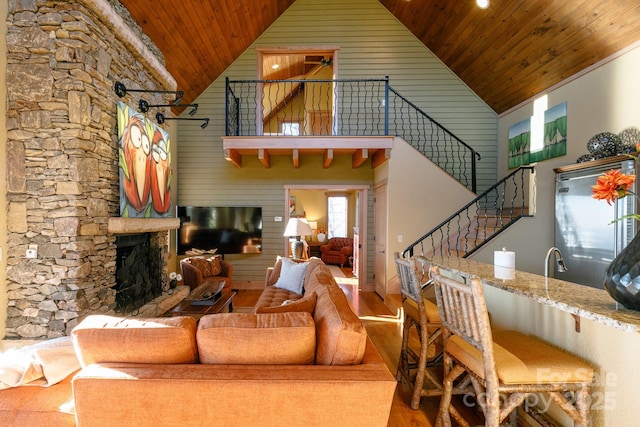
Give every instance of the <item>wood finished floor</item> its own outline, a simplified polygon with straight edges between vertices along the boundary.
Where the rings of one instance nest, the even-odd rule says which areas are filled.
[[[340,286],[352,303],[357,315],[363,320],[369,336],[388,366],[391,373],[395,375],[398,361],[401,342],[402,324],[399,314],[392,312],[378,295],[373,292],[359,292],[354,295],[353,286]],[[410,397],[408,387],[398,384],[392,406],[388,427],[434,427],[439,403],[439,397],[424,397],[418,410],[411,410],[407,403]],[[262,291],[258,290],[238,290],[238,294],[234,299],[234,307],[250,307],[254,305]],[[343,269],[345,275],[349,274],[348,269]],[[399,295],[397,301],[398,305],[400,301]],[[472,413],[471,418],[475,418]]]

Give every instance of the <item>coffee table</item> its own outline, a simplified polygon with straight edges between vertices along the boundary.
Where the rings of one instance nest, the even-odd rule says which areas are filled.
[[[209,314],[215,314],[225,312],[233,312],[233,306],[232,301],[237,292],[229,290],[223,290],[219,299],[213,305],[194,305],[188,300],[183,301],[170,312],[171,316],[190,316],[198,319],[203,316]]]

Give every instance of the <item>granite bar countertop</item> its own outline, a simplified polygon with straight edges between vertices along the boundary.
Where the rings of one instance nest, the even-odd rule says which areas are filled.
[[[483,284],[495,287],[514,294],[520,295],[535,301],[584,318],[615,328],[630,332],[640,333],[640,311],[630,310],[615,302],[606,291],[561,280],[515,270],[515,275],[508,279],[496,278],[494,265],[483,263],[468,259],[453,257],[440,257],[436,256],[427,259],[444,270],[448,270],[463,277],[477,277],[481,279]]]

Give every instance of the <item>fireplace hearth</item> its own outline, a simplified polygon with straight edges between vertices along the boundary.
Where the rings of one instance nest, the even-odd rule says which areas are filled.
[[[116,311],[123,314],[136,315],[139,308],[148,302],[161,295],[165,286],[162,273],[163,265],[161,248],[153,242],[151,233],[138,233],[129,235],[118,235],[116,241],[117,251],[116,274]]]

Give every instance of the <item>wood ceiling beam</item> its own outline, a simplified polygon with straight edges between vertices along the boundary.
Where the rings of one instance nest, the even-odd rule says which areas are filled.
[[[224,154],[227,161],[231,162],[234,166],[238,168],[242,168],[242,157],[237,150],[231,149],[225,149]]]
[[[336,155],[352,156],[352,168],[359,168],[367,159],[372,158],[372,167],[376,167],[389,159],[394,137],[390,136],[376,137],[369,136],[363,137],[276,137],[254,136],[235,137],[223,136],[223,147],[225,155],[225,159],[238,168],[242,168],[242,156],[255,156],[265,168],[270,168],[271,156],[291,156],[293,168],[297,169],[301,168],[300,156],[317,156],[322,155],[322,166],[326,169],[331,166]]]
[[[352,167],[355,169],[361,166],[368,158],[369,157],[367,148],[362,148],[364,149],[359,149],[355,150],[352,156]]]
[[[372,156],[371,167],[374,168],[378,167],[390,158],[391,150],[391,149],[386,148],[388,149],[381,149],[376,151]]]
[[[300,168],[299,167],[299,148],[298,150],[297,148],[292,150],[292,159],[293,167],[296,169]]]
[[[325,150],[323,156],[323,168],[327,170],[330,166],[334,158],[334,150],[330,148],[330,149]]]
[[[266,169],[270,168],[270,154],[268,150],[261,147],[258,151],[258,158],[259,160]]]

